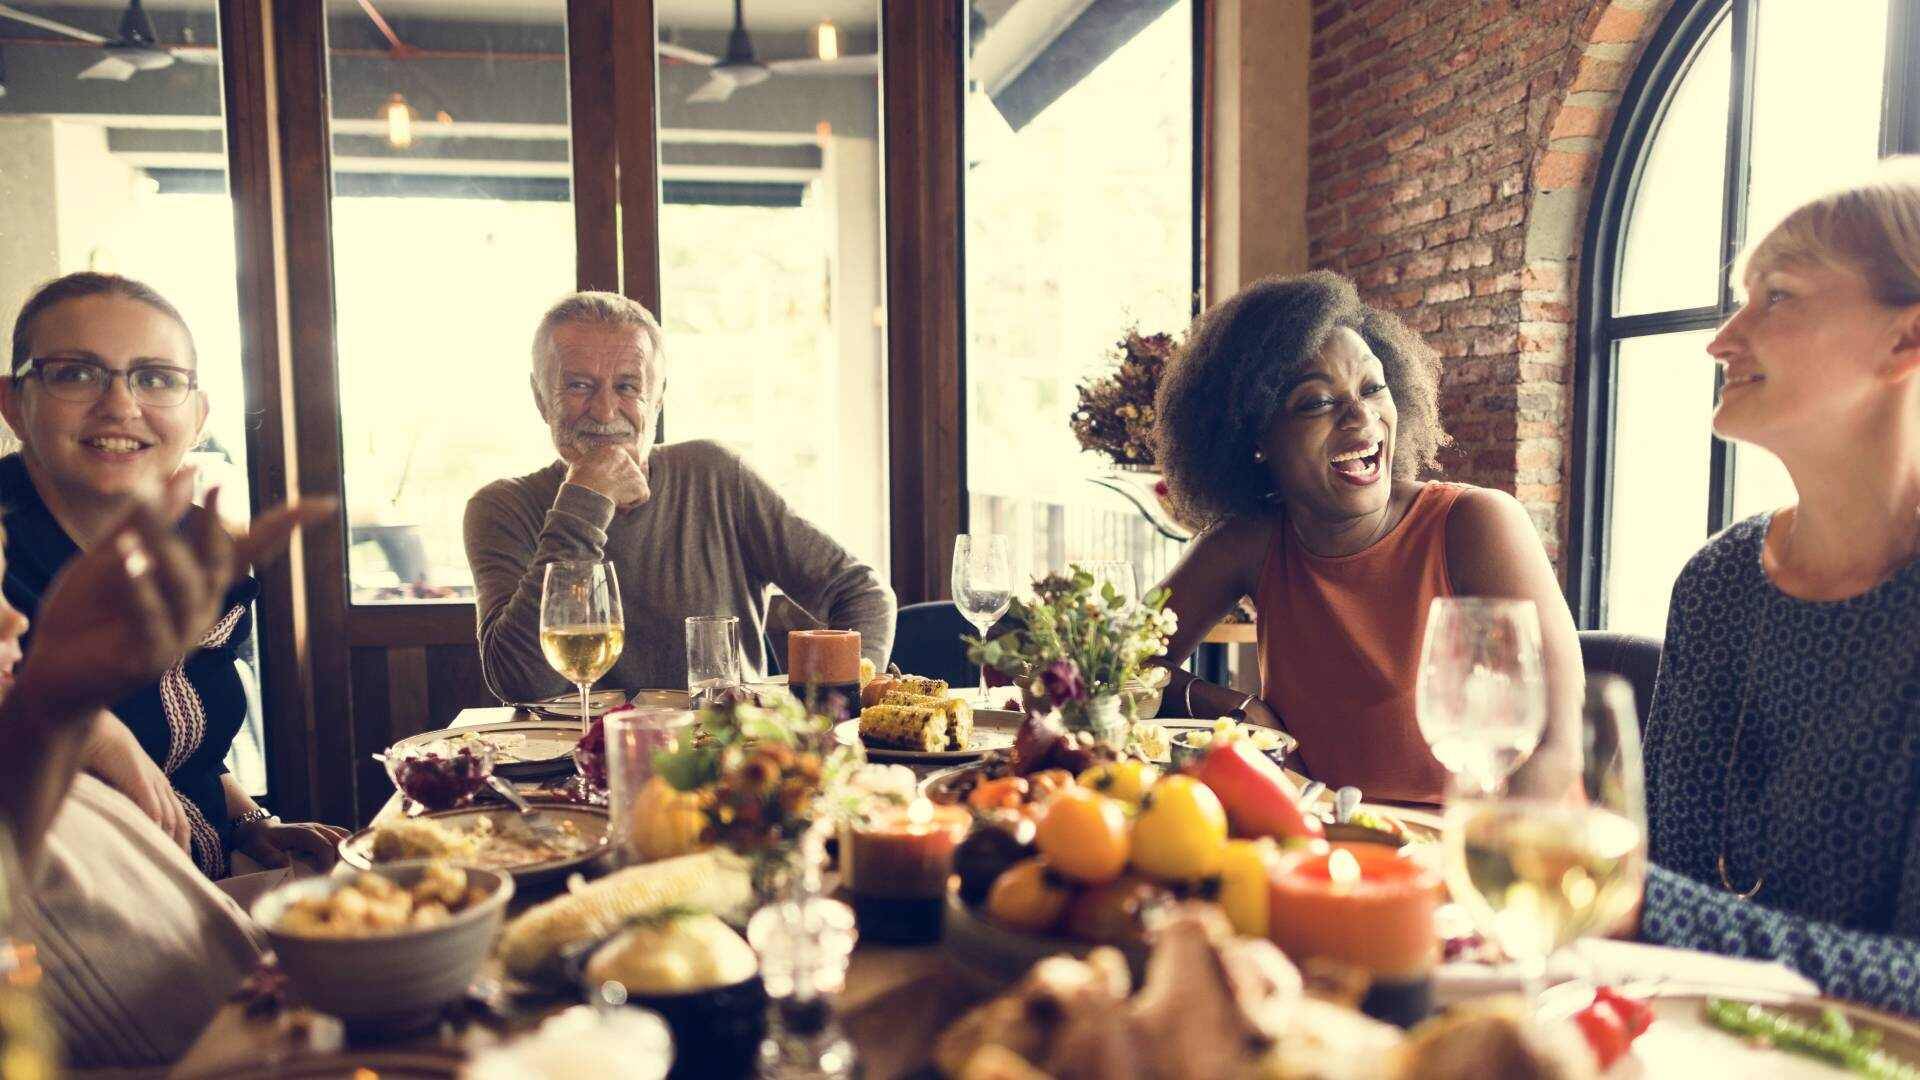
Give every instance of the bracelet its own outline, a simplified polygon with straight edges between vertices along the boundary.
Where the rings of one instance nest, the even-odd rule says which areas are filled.
[[[1190,718],[1194,717],[1191,701],[1191,694],[1194,684],[1199,681],[1198,676],[1190,676],[1189,681],[1185,684],[1183,692],[1183,700],[1186,716]]]
[[[259,822],[271,820],[277,820],[272,811],[257,806],[253,809],[245,812],[229,821],[231,826],[236,831]]]

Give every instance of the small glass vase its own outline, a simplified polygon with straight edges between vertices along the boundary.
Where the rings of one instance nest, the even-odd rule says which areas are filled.
[[[1114,693],[1101,695],[1083,702],[1069,702],[1061,708],[1061,717],[1068,731],[1090,731],[1099,743],[1116,750],[1124,749],[1130,732],[1130,725],[1121,695]]]

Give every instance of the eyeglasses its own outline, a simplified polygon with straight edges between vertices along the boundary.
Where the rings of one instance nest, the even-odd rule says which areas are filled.
[[[59,399],[79,403],[92,403],[104,397],[115,380],[123,380],[135,401],[143,405],[166,408],[183,404],[197,384],[196,372],[186,369],[163,365],[143,365],[122,371],[95,361],[75,358],[43,357],[27,359],[15,372],[14,379],[37,377],[50,395]]]

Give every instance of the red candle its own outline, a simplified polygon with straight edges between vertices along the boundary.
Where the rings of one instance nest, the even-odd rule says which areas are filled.
[[[1269,937],[1297,962],[1318,956],[1360,968],[1379,978],[1403,980],[1425,976],[1438,960],[1439,944],[1433,923],[1441,886],[1439,874],[1385,844],[1357,843],[1298,853],[1284,859],[1273,877]]]
[[[788,668],[790,685],[827,685],[858,684],[862,637],[857,630],[790,630],[788,638]]]

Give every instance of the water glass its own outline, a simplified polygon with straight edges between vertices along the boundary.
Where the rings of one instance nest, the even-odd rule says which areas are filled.
[[[657,752],[671,748],[682,734],[691,732],[696,715],[691,710],[667,708],[627,708],[608,714],[603,720],[606,747],[611,840],[621,859],[628,864],[642,862],[664,839],[649,836],[647,830],[656,827],[644,796],[649,783],[655,779],[654,757]]]
[[[714,704],[721,694],[741,684],[739,621],[736,616],[689,616],[685,621],[687,668],[687,685],[696,709]]]
[[[1547,709],[1547,690],[1537,609],[1531,600],[1445,597],[1432,600],[1416,680],[1416,716],[1419,727],[1434,755],[1453,775],[1455,780],[1490,794],[1500,790],[1509,776],[1532,754],[1544,731]]]
[[[957,609],[977,630],[981,637],[1010,609],[1013,585],[1013,570],[1008,538],[1003,535],[964,534],[956,538],[952,567],[952,592]],[[984,703],[988,692],[983,667],[980,678],[979,699]]]
[[[582,733],[590,726],[589,689],[615,664],[624,649],[624,617],[615,570],[611,563],[592,561],[557,561],[546,566],[540,614],[540,643],[549,664],[577,688],[579,695]]]

